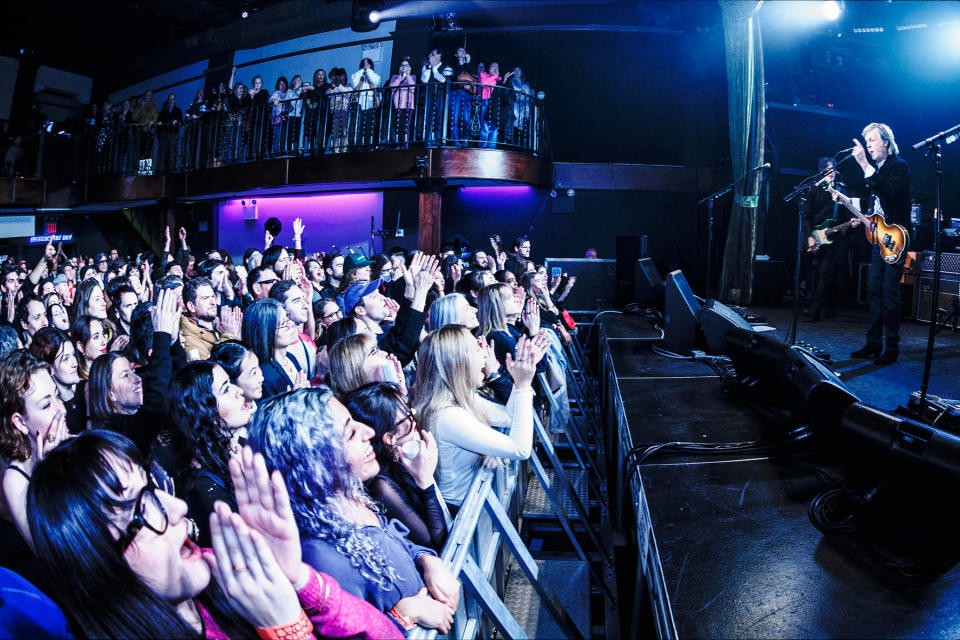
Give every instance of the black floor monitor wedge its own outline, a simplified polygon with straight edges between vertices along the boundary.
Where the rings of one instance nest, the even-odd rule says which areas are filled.
[[[695,347],[697,340],[697,315],[700,308],[700,303],[687,282],[685,277],[679,269],[668,274],[665,280],[665,303],[663,348],[667,350],[682,355],[689,355]]]

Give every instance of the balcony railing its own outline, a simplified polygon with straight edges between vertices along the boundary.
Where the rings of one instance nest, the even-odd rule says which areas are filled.
[[[316,156],[343,152],[406,149],[413,146],[493,148],[524,152],[537,156],[547,156],[543,100],[532,93],[499,86],[449,82],[442,84],[395,86],[308,95],[235,109],[233,100],[223,101],[212,107],[187,108],[184,123],[174,126],[160,123],[143,125],[121,123],[101,125],[91,139],[87,166],[91,175],[148,175],[183,172],[291,156]]]

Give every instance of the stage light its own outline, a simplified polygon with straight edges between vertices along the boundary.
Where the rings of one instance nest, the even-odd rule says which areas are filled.
[[[836,0],[825,0],[822,5],[822,13],[824,18],[830,21],[834,21],[838,19],[841,12],[841,8],[839,2]]]
[[[566,195],[569,197],[573,198],[576,194],[575,190],[571,188],[569,188],[568,190],[567,188]]]
[[[366,32],[375,30],[379,26],[378,23],[382,16],[382,12],[384,8],[384,4],[383,0],[353,0],[351,19],[351,29],[356,32]],[[375,21],[373,17],[375,13],[377,17]]]
[[[247,10],[243,10],[241,13],[241,19],[246,19],[249,17],[249,13]]]

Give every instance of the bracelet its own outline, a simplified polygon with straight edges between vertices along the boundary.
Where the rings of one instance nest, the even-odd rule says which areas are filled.
[[[413,621],[406,617],[394,606],[387,612],[401,627],[405,632],[417,626]]]
[[[500,378],[501,376],[502,375],[498,372],[500,371],[494,371],[493,373],[487,376],[484,380],[485,383],[489,383],[494,381]]]
[[[314,627],[306,612],[301,609],[300,615],[296,621],[288,624],[265,628],[256,628],[257,633],[262,640],[289,640],[311,638]]]

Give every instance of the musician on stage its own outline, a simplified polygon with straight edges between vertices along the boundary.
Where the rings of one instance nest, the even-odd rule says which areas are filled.
[[[832,199],[831,195],[819,183],[807,191],[801,211],[804,234],[807,240],[807,248],[813,255],[813,268],[808,278],[808,282],[812,277],[814,284],[811,304],[804,316],[807,322],[818,322],[822,317],[829,318],[835,315],[835,294],[838,271],[848,247],[848,241],[851,236],[848,226],[841,226],[850,216],[845,209]],[[829,157],[823,157],[818,160],[818,171],[824,174],[823,183],[840,191],[843,185],[834,169],[834,160]],[[826,231],[828,244],[817,244],[812,234],[815,229]]]
[[[911,208],[909,166],[899,155],[893,132],[885,123],[871,123],[862,130],[866,148],[857,140],[851,154],[863,171],[869,194],[862,202],[868,217],[873,214],[882,214],[888,225],[898,224],[908,228]],[[879,246],[873,244],[869,280],[869,304],[870,322],[864,347],[850,354],[854,358],[866,358],[879,356],[874,363],[878,365],[889,365],[897,360],[899,349],[899,328],[901,312],[901,298],[900,283],[906,251],[893,265],[882,260]]]

